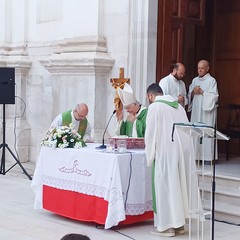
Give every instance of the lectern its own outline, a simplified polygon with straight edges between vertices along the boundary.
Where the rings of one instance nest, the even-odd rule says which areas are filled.
[[[205,171],[204,161],[202,161],[202,166],[198,173],[201,173],[202,179],[202,192],[201,199],[198,199],[199,205],[198,209],[190,209],[189,214],[189,239],[193,239],[191,235],[192,221],[192,214],[198,214],[197,239],[204,239],[204,229],[203,220],[207,215],[211,216],[212,224],[210,233],[210,239],[214,240],[214,222],[215,200],[215,175],[216,141],[219,140],[229,140],[229,137],[223,134],[216,129],[216,127],[211,126],[204,123],[196,122],[197,123],[188,122],[184,123],[173,123],[172,138],[173,140],[174,136],[174,132],[175,128],[177,128],[182,131],[183,131],[189,135],[193,138],[198,138],[200,142],[201,138],[214,138],[214,154],[212,168],[210,172]],[[201,203],[204,198],[204,176],[210,173],[212,177],[212,190],[211,207],[210,211],[205,211],[200,208]],[[190,183],[188,184],[192,185],[191,184],[192,169],[190,165],[190,179],[189,177]],[[200,230],[200,220],[202,222],[202,226]],[[191,198],[188,202],[191,204]],[[191,197],[191,191],[189,195]],[[201,229],[201,234],[199,233]],[[204,144],[204,141],[201,143]],[[204,156],[204,153],[201,154]]]

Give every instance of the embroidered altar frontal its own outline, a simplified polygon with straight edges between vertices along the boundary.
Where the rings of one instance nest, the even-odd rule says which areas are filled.
[[[119,154],[116,152],[107,154],[106,150],[96,150],[96,147],[100,144],[88,143],[86,147],[78,149],[69,148],[61,149],[59,148],[41,147],[39,156],[32,183],[31,185],[35,193],[35,199],[34,208],[39,210],[43,208],[63,216],[81,221],[92,221],[104,225],[105,230],[121,224],[127,224],[141,221],[153,218],[152,205],[151,178],[151,168],[147,168],[145,152],[140,149],[136,149],[130,153],[127,152]]]

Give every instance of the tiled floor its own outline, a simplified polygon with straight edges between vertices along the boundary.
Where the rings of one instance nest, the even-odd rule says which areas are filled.
[[[150,231],[153,230],[153,221],[147,221],[140,224],[132,225],[122,228],[111,230],[98,229],[95,223],[84,223],[68,219],[54,214],[44,210],[34,210],[33,208],[34,194],[30,186],[31,181],[27,179],[25,175],[21,173],[21,169],[17,165],[5,175],[0,175],[0,239],[3,240],[58,240],[64,235],[68,233],[75,232],[88,235],[93,240],[125,240],[129,239],[144,240],[165,239],[167,238],[150,235]],[[236,226],[224,223],[215,222],[214,240],[240,240],[240,226]],[[216,166],[216,172],[220,174],[224,172],[228,175],[233,176],[240,175],[239,159],[235,159],[229,162],[221,161]],[[207,220],[204,224],[204,239],[212,239],[210,231],[212,223]],[[27,170],[29,174],[33,174],[34,168],[31,164],[24,164],[25,169]],[[185,240],[189,239],[188,232],[183,235],[175,237],[180,240]],[[191,239],[198,239],[194,235]]]

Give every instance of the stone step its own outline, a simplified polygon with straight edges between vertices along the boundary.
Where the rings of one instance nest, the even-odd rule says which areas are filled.
[[[239,225],[240,223],[240,207],[235,205],[233,206],[229,203],[216,202],[215,205],[215,212],[214,210],[215,220],[216,220],[225,222]],[[211,206],[211,201],[209,200],[205,200],[204,203],[204,209],[208,211],[212,211],[212,209],[208,206]]]
[[[233,177],[221,175],[216,175],[215,181],[216,185],[215,196],[215,210],[214,212],[215,216],[215,220],[236,224],[240,224],[240,178]],[[203,207],[206,211],[211,211],[212,205],[212,173],[208,173],[203,176],[200,174],[198,175],[199,185],[201,191]]]
[[[238,189],[228,187],[220,186],[216,186],[215,195],[215,201],[218,202],[229,202],[233,205],[234,204],[239,205],[240,201],[240,190]],[[209,183],[205,183],[204,186],[204,192],[202,191],[203,189],[202,185],[200,182],[199,186],[202,194],[204,194],[204,199],[209,200],[212,198],[212,185]]]
[[[237,189],[240,191],[240,179],[239,177],[235,177],[223,175],[217,174],[215,177],[216,186],[223,186],[232,188]],[[209,170],[203,177],[199,171],[199,174],[198,176],[199,182],[201,182],[203,178],[205,183],[206,182],[211,183],[212,181],[212,174]]]

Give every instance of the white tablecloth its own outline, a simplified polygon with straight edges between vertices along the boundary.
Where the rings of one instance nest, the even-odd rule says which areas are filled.
[[[105,228],[109,228],[126,219],[125,215],[139,215],[152,210],[151,177],[151,169],[146,166],[146,159],[144,150],[130,150],[131,152],[122,154],[112,153],[107,153],[103,150],[95,150],[96,144],[88,144],[88,146],[80,149],[54,149],[47,147],[42,147],[39,156],[32,183],[32,187],[36,194],[34,207],[37,209],[42,208],[42,187],[45,185],[59,189],[68,190],[102,198],[108,201],[108,212],[105,224]]]

